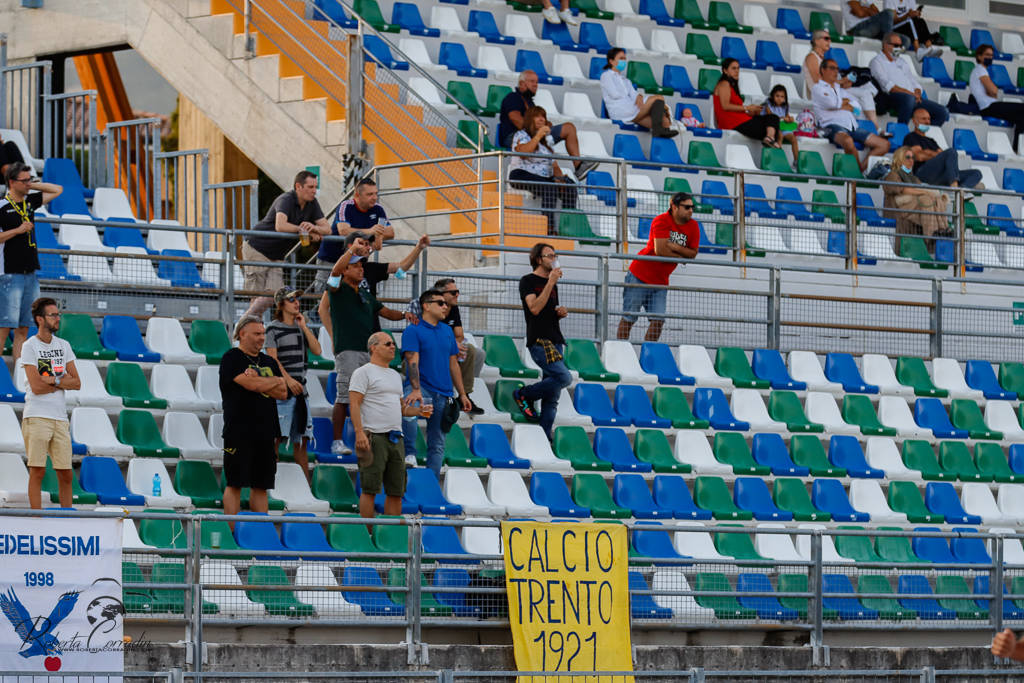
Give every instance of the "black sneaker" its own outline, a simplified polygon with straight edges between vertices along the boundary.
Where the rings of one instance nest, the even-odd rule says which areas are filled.
[[[592,160],[583,160],[575,170],[575,174],[577,181],[582,183],[591,170],[598,168],[599,162]]]
[[[467,413],[472,416],[480,415],[484,414],[485,411],[476,404],[470,398],[471,408]]]
[[[523,388],[519,388],[513,391],[513,398],[522,413],[528,420],[536,422],[539,421],[539,416],[534,408],[521,394]]]

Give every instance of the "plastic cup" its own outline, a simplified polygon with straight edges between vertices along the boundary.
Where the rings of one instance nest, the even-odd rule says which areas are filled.
[[[432,399],[428,397],[424,397],[421,401],[421,411],[424,417],[431,417],[434,408]]]
[[[217,549],[221,548],[221,532],[215,532],[210,533],[210,539],[212,548]]]
[[[309,232],[305,230],[300,230],[300,244],[304,247],[309,246],[311,241],[310,239]]]

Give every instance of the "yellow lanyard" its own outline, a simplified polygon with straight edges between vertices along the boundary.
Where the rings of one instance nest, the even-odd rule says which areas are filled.
[[[23,220],[23,222],[27,222],[34,225],[32,218],[29,213],[27,207],[27,199],[22,201],[21,206],[14,202],[9,193],[6,193],[5,198],[11,205]],[[35,247],[36,245],[33,239],[34,229],[28,233],[28,243],[30,247]]]

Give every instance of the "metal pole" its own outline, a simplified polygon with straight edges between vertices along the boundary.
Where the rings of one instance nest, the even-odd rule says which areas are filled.
[[[597,313],[595,317],[595,338],[603,345],[608,335],[608,317],[609,291],[610,261],[607,254],[601,254],[599,261],[599,267],[602,274],[600,278],[595,292],[597,300],[595,306]]]
[[[209,194],[205,190],[207,184],[209,179],[209,150],[203,149],[200,154],[200,179],[196,194],[199,196],[201,214],[199,223],[202,228],[210,228],[209,207]],[[204,233],[202,238],[204,251],[210,250],[210,233]]]
[[[812,596],[809,602],[808,610],[812,623],[812,629],[810,633],[810,642],[812,649],[812,662],[814,666],[821,666],[823,662],[822,652],[823,640],[822,557],[822,530],[815,530],[810,538],[811,544],[811,558],[814,564],[809,567],[809,591]]]
[[[233,321],[235,317],[234,266],[235,258],[235,224],[231,223],[224,226],[225,232],[223,243],[223,266],[221,270],[221,286],[225,293],[223,306],[222,319],[226,321]],[[221,193],[221,198],[227,193]],[[224,207],[222,198],[222,212]]]
[[[96,92],[92,90],[89,99],[88,138],[89,160],[89,178],[87,187],[93,188],[97,187],[99,178],[98,170],[99,158],[98,160],[100,135],[96,122]]]
[[[619,251],[622,253],[628,253],[628,207],[627,184],[627,168],[625,162],[621,162],[617,165],[616,194],[616,199],[617,221],[616,231],[619,243]]]
[[[956,202],[957,248],[957,264],[956,269],[959,277],[965,277],[966,271],[966,228],[964,209],[965,200],[963,189],[958,187],[955,194]]]
[[[407,633],[408,653],[407,664],[412,665],[421,663],[422,636],[421,631],[421,581],[422,521],[417,519],[411,521],[409,537],[409,553],[407,573],[407,584],[409,591],[407,595]]]
[[[994,596],[990,604],[990,615],[995,633],[1003,630],[1003,610],[1004,598],[1003,594],[1004,578],[1003,568],[1004,546],[1005,536],[999,535],[994,538],[993,566],[990,576],[990,590]]]
[[[244,23],[243,32],[245,36],[245,58],[248,59],[255,56],[255,40],[250,31],[251,27],[252,11],[251,0],[245,0],[244,5]]]
[[[922,668],[921,683],[936,683],[936,677],[935,668],[932,666],[926,666]]]
[[[781,291],[780,280],[781,282],[781,268],[777,266],[772,268],[769,272],[768,321],[768,333],[767,337],[768,348],[779,350],[780,345]]]
[[[734,238],[734,260],[746,261],[746,240],[745,233],[746,229],[745,212],[745,205],[743,189],[744,187],[744,175],[741,170],[734,175],[734,215],[736,222],[736,226]]]
[[[500,245],[504,246],[505,203],[506,199],[505,195],[506,185],[505,187],[506,180],[504,174],[504,162],[505,156],[503,152],[499,150],[497,160],[498,211],[498,229],[500,237],[499,240]],[[500,272],[504,274],[505,256],[505,251],[498,251],[499,257]]]
[[[363,23],[360,19],[357,31],[348,35],[349,51],[348,66],[346,114],[347,138],[348,153],[356,157],[361,157],[363,150],[362,130],[363,120],[363,111],[362,107],[363,93]]]
[[[942,323],[942,308],[943,302],[942,281],[938,278],[932,279],[932,306],[929,313],[931,334],[930,341],[930,354],[932,358],[941,357],[943,348],[942,338],[943,334]]]
[[[7,72],[0,71],[0,127],[9,128],[7,117]],[[0,33],[0,69],[7,66],[7,33]]]
[[[201,519],[193,518],[188,526],[191,536],[188,541],[191,552],[191,579],[192,589],[188,592],[191,599],[191,612],[192,638],[190,642],[192,648],[193,664],[193,672],[202,672],[203,646],[202,623],[202,591],[200,577],[200,561],[202,532],[201,531]]]
[[[847,249],[846,268],[856,270],[858,266],[858,223],[856,213],[856,197],[855,184],[848,181],[845,185],[847,191],[846,196],[847,236]]]
[[[44,148],[44,141],[45,132],[48,128],[46,121],[47,106],[48,98],[51,93],[52,63],[44,60],[42,68],[42,74],[41,93],[37,93],[37,97],[42,100],[43,104],[42,110],[37,112],[35,118],[35,126],[41,126],[42,131],[37,130],[35,137],[35,150],[40,150]],[[60,150],[60,156],[64,157],[64,150]]]

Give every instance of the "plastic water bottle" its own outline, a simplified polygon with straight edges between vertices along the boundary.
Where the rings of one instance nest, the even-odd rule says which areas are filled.
[[[162,495],[162,484],[160,475],[158,473],[154,473],[152,481],[152,494],[154,497],[158,497]]]

